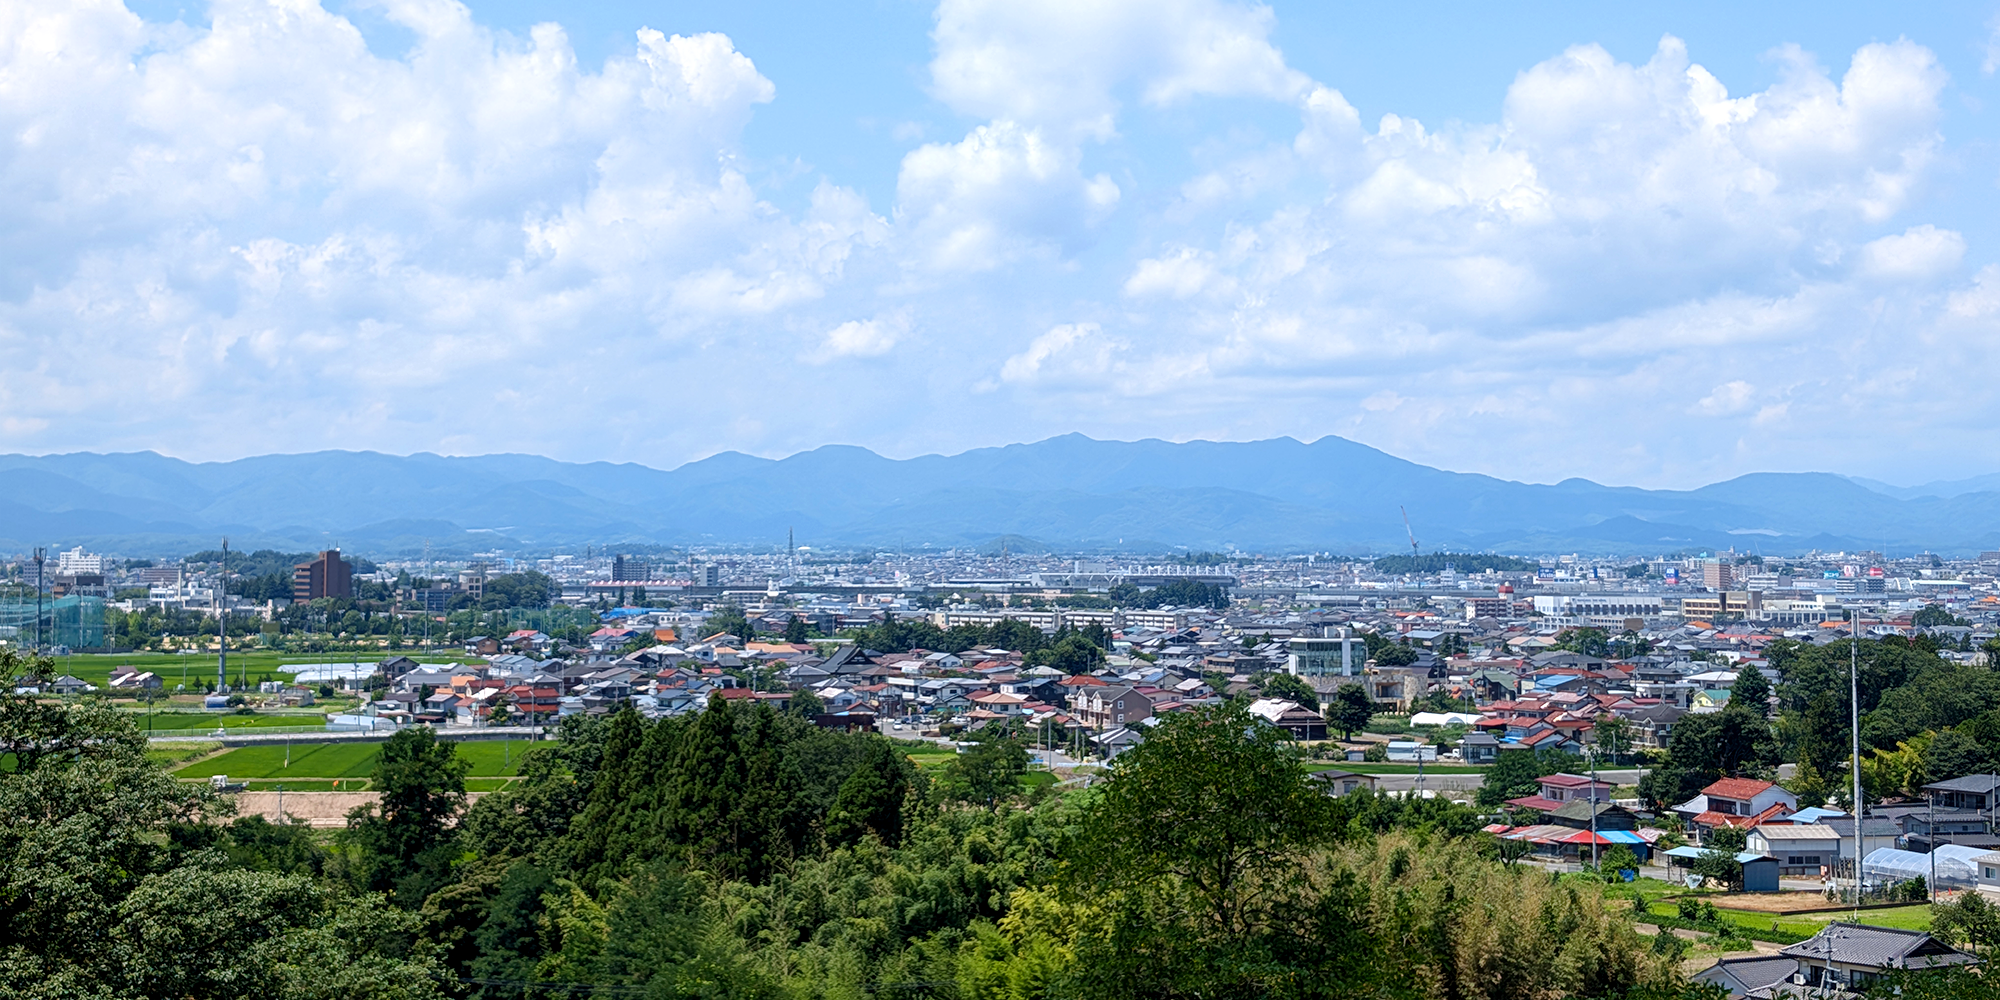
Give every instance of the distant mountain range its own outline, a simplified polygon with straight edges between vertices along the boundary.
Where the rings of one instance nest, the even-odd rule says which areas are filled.
[[[827,446],[776,461],[728,452],[666,471],[634,464],[568,463],[523,454],[452,458],[334,451],[195,464],[150,453],[0,456],[0,551],[78,544],[123,555],[170,555],[210,547],[225,533],[237,548],[303,549],[335,544],[363,554],[391,556],[430,544],[435,552],[545,549],[586,544],[781,544],[792,528],[802,544],[967,547],[1010,535],[1059,549],[1318,551],[1359,554],[1407,551],[1401,508],[1405,507],[1424,551],[1654,553],[1723,548],[1778,554],[1815,548],[1963,552],[2000,548],[2000,475],[1906,489],[1829,474],[1752,474],[1686,492],[1609,487],[1578,478],[1540,486],[1425,467],[1335,436],[1305,444],[1289,438],[1250,442],[1114,442],[1069,435],[1034,443],[894,461],[859,447]]]

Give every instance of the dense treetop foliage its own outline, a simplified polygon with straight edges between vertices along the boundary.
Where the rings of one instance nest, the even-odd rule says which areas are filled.
[[[1405,574],[1432,574],[1441,572],[1450,567],[1463,574],[1481,573],[1491,570],[1498,572],[1531,572],[1539,569],[1539,564],[1534,561],[1488,553],[1459,553],[1438,552],[1421,555],[1394,555],[1377,558],[1372,565],[1377,573],[1396,575]]]

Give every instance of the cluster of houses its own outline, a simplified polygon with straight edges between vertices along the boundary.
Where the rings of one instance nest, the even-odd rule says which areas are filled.
[[[502,704],[507,718],[543,718],[633,705],[644,714],[672,714],[703,705],[710,693],[788,702],[795,692],[809,692],[826,713],[943,719],[974,727],[1010,717],[1063,727],[1111,752],[1142,739],[1151,719],[1225,698],[1249,697],[1257,713],[1302,741],[1328,738],[1325,716],[1298,701],[1262,697],[1258,680],[1276,672],[1299,675],[1325,703],[1346,685],[1359,685],[1377,711],[1416,715],[1444,728],[1450,742],[1434,749],[1470,763],[1489,762],[1507,748],[1602,749],[1597,727],[1609,718],[1623,722],[1613,752],[1666,745],[1680,717],[1725,707],[1730,684],[1745,664],[1763,669],[1761,649],[1778,636],[1824,640],[1846,635],[1840,628],[1767,633],[1697,622],[1650,634],[1648,653],[1617,658],[1556,649],[1557,626],[1477,615],[1455,619],[1429,609],[1273,609],[1240,606],[1229,610],[1173,609],[1141,619],[1109,618],[1111,647],[1101,667],[1077,676],[1026,663],[1018,650],[878,652],[846,642],[749,642],[728,634],[702,634],[700,612],[609,613],[585,646],[570,646],[534,629],[473,638],[465,648],[487,660],[486,666],[420,673],[393,659],[383,666],[390,693],[371,711],[451,724],[481,724]],[[1407,649],[1393,665],[1369,659],[1362,638],[1368,633]],[[1055,625],[1054,611],[940,611],[945,620],[1042,615]],[[1310,669],[1316,648],[1341,647],[1338,668]],[[759,614],[773,630],[782,629],[781,608]],[[1344,748],[1358,758],[1366,743]]]

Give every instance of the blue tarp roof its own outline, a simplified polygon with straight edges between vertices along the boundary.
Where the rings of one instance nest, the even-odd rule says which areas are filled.
[[[1635,832],[1629,831],[1599,831],[1598,835],[1604,839],[1616,843],[1632,845],[1644,845],[1648,843],[1644,838]]]

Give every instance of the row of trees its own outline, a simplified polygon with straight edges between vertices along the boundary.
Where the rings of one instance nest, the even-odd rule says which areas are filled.
[[[269,622],[258,616],[234,615],[226,623],[230,637],[239,640],[262,633],[279,640],[320,641],[333,644],[387,640],[390,648],[400,648],[427,635],[422,613],[404,609],[398,612],[389,603],[348,598],[324,598],[289,605],[276,611]],[[517,627],[532,627],[565,641],[581,644],[598,625],[596,617],[586,610],[549,605],[545,589],[505,589],[506,582],[537,574],[514,574],[493,579],[503,582],[502,589],[488,591],[484,601],[458,600],[459,606],[429,624],[428,635],[436,643],[458,643],[479,634],[503,635]],[[217,618],[199,611],[175,608],[147,607],[130,612],[106,608],[106,643],[120,648],[139,649],[158,645],[161,638],[213,637]],[[533,593],[540,593],[540,605],[511,603],[516,600],[534,600]]]
[[[1023,653],[1026,665],[1048,665],[1067,673],[1085,673],[1104,661],[1111,639],[1102,626],[1094,623],[1080,629],[1065,625],[1050,635],[1033,625],[1009,618],[991,625],[961,624],[943,630],[926,618],[889,618],[882,622],[842,633],[842,637],[868,649],[884,652],[905,652],[915,649],[960,653],[972,649],[1006,649]]]

